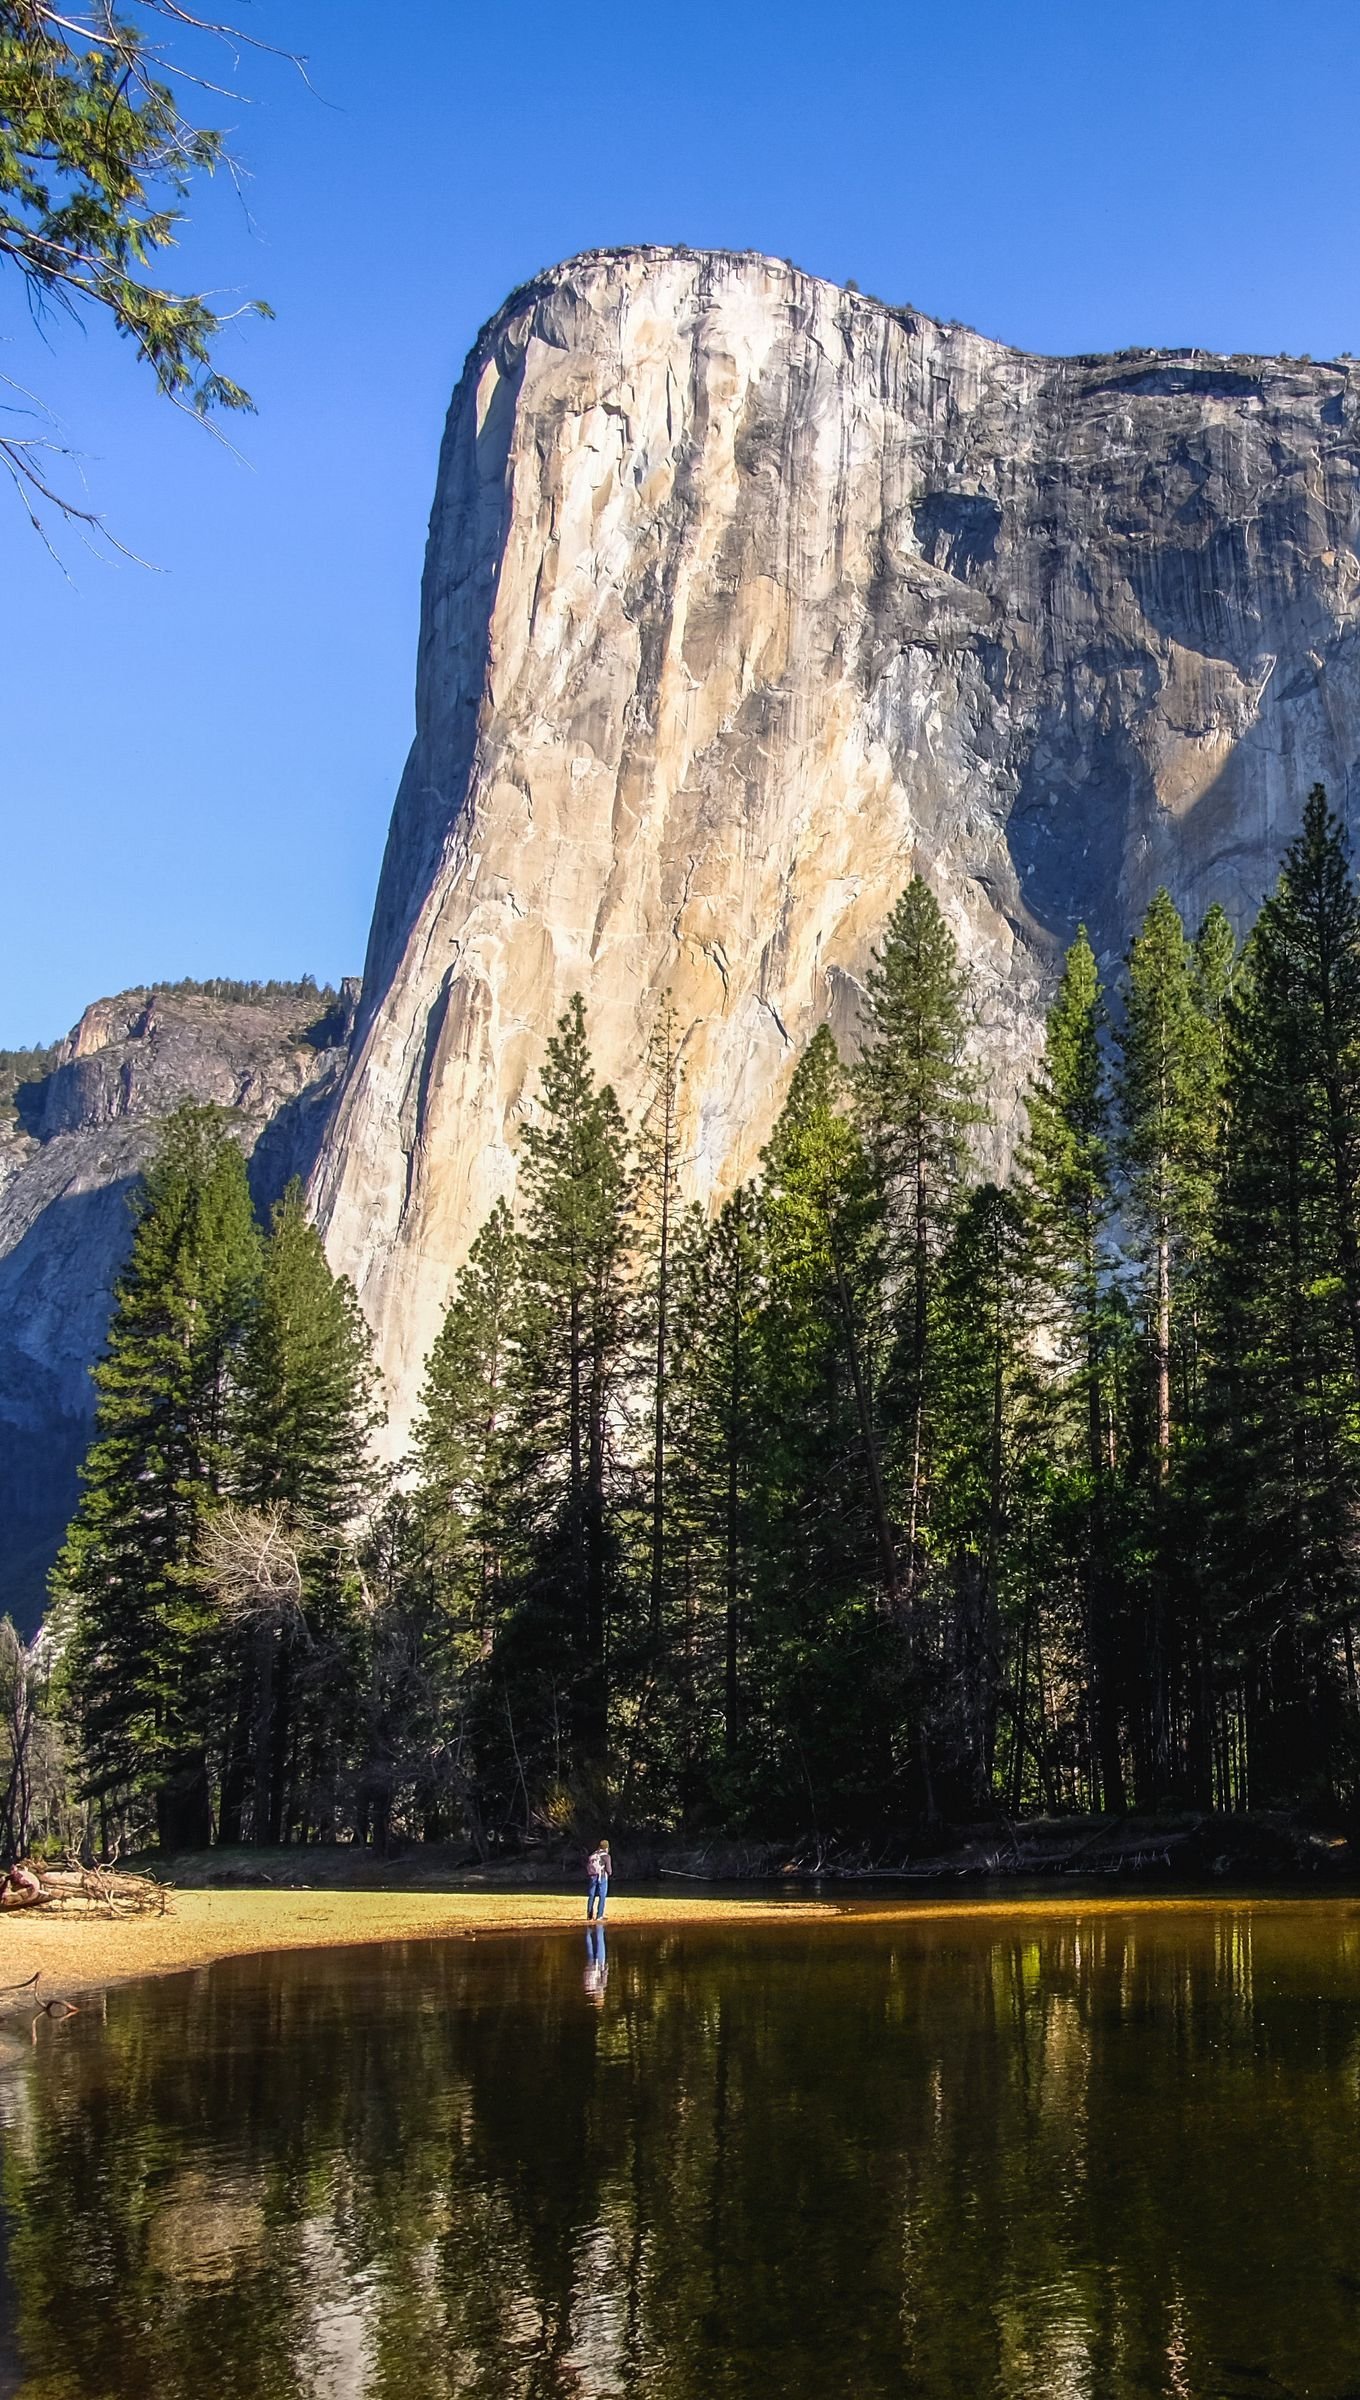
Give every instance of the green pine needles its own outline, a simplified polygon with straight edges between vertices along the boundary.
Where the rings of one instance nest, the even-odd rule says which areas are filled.
[[[98,0],[60,9],[46,0],[0,0],[0,256],[17,274],[36,315],[55,307],[72,315],[101,317],[129,342],[167,398],[201,416],[251,409],[250,394],[219,364],[222,336],[234,316],[271,314],[261,300],[225,313],[206,292],[170,289],[159,272],[185,224],[184,202],[195,182],[229,165],[221,131],[195,123],[184,95],[195,88],[226,97],[210,73],[197,74],[183,44],[201,35],[257,50],[267,46],[171,0],[132,0],[123,8]],[[45,502],[70,519],[96,526],[92,511],[53,488],[53,460],[60,446],[47,432],[0,436],[0,456],[37,530]],[[161,31],[177,35],[181,54],[169,57]]]
[[[117,1290],[106,1355],[96,1367],[97,1431],[84,1468],[85,1492],[53,1579],[58,1624],[65,1632],[62,1684],[80,1759],[80,1790],[108,1822],[127,1823],[172,1848],[238,1838],[245,1823],[259,1840],[334,1827],[336,1728],[347,1707],[360,1599],[351,1537],[370,1494],[371,1373],[366,1332],[350,1287],[333,1279],[295,1184],[282,1199],[264,1236],[255,1221],[240,1147],[219,1111],[190,1105],[170,1120],[141,1192],[131,1258]]]
[[[661,1001],[635,1131],[596,1074],[579,996],[549,1041],[513,1213],[500,1202],[475,1241],[432,1348],[407,1460],[379,1476],[368,1343],[352,1292],[333,1278],[296,1188],[258,1228],[237,1149],[211,1111],[182,1111],[148,1177],[105,1360],[84,1498],[58,1572],[66,1696],[88,1802],[166,1842],[459,1834],[478,1850],[590,1822],[863,1843],[1024,1809],[1349,1803],[1357,1792],[1360,1722],[1354,1653],[1360,1478],[1360,903],[1342,829],[1317,791],[1244,951],[1218,908],[1192,933],[1157,892],[1111,991],[1081,929],[1059,976],[1009,1184],[984,1181],[971,993],[940,905],[918,877],[891,916],[867,980],[855,1060],[820,1029],[794,1066],[758,1175],[706,1216],[682,1197],[690,1129],[680,1022]]]

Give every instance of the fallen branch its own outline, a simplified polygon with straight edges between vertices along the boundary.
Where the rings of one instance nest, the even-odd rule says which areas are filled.
[[[87,1865],[75,1853],[69,1853],[65,1869],[50,1870],[47,1880],[50,1900],[61,1911],[78,1910],[82,1915],[118,1918],[150,1913],[165,1915],[169,1904],[169,1887],[156,1879],[108,1866]]]

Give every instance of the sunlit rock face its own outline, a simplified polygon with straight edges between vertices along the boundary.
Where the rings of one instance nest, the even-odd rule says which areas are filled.
[[[635,250],[587,255],[516,293],[476,342],[447,420],[426,563],[415,744],[396,804],[371,938],[361,1038],[313,1187],[334,1263],[354,1276],[373,1324],[400,1432],[456,1266],[494,1198],[510,1191],[546,1038],[573,990],[585,993],[599,1069],[635,1105],[650,1022],[669,989],[685,1031],[688,1186],[709,1200],[755,1166],[800,1047],[823,1018],[851,1046],[866,961],[889,908],[914,869],[934,886],[972,974],[976,1030],[1005,1151],[1058,955],[1080,919],[1110,959],[1162,880],[1194,918],[1216,897],[1241,920],[1260,897],[1316,777],[1345,805],[1357,749],[1357,386],[1352,368],[1177,353],[1058,361],[1029,356],[751,255]]]

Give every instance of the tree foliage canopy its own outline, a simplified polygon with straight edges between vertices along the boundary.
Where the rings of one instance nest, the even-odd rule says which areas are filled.
[[[77,0],[68,8],[46,0],[0,0],[0,256],[15,270],[34,310],[94,311],[130,342],[165,396],[200,416],[251,409],[250,395],[220,364],[221,336],[234,315],[271,313],[260,299],[223,312],[205,292],[172,287],[158,270],[179,239],[193,182],[230,166],[221,130],[198,122],[188,95],[228,96],[172,54],[168,37],[228,36],[229,30],[170,0],[136,0],[121,9],[111,0]],[[0,438],[0,453],[36,526],[44,502],[88,523],[94,515],[53,488],[53,436],[8,430]],[[253,47],[248,37],[230,31],[231,42]]]

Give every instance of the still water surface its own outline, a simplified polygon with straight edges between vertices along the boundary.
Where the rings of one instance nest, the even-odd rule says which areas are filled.
[[[4,2233],[0,2389],[28,2400],[584,2400],[623,2393],[652,2400],[1135,2400],[1360,2395],[1360,1906],[1306,1901],[850,1916],[832,1923],[631,1930],[621,1907],[602,1963],[579,1935],[407,1945],[246,1961],[110,1994],[104,2008],[49,2026],[4,2082]]]

